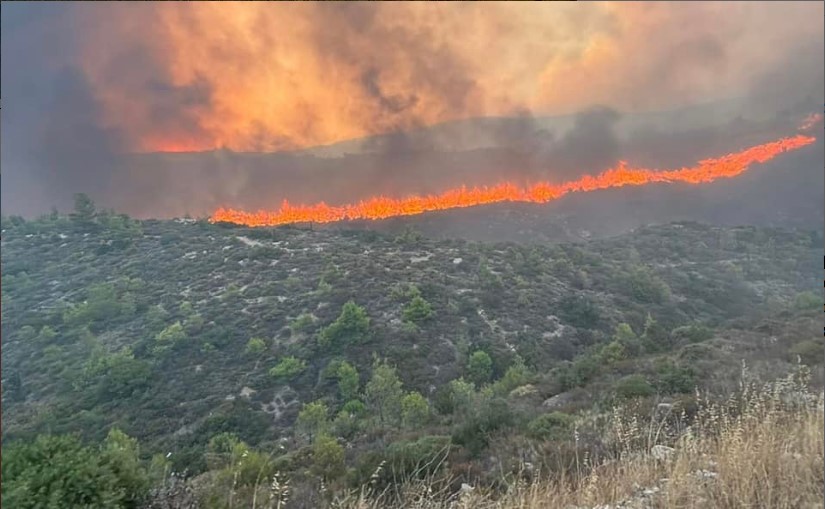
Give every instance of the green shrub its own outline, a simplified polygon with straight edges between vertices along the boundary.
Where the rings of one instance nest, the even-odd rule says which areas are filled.
[[[467,374],[470,380],[479,385],[488,382],[492,374],[493,363],[491,357],[485,351],[476,351],[470,356],[467,367]]]
[[[419,324],[429,319],[433,315],[431,306],[427,301],[420,296],[415,296],[404,308],[402,313],[404,321]]]
[[[338,379],[338,384],[339,394],[344,401],[354,400],[358,396],[360,379],[357,369],[346,361],[343,361],[338,367],[336,371],[336,375]]]
[[[266,344],[264,340],[260,338],[251,338],[247,343],[245,349],[245,353],[249,355],[259,355],[266,350]]]
[[[293,356],[289,356],[280,360],[278,364],[269,370],[269,375],[274,378],[281,379],[290,379],[304,372],[306,368],[306,362]]]
[[[675,341],[685,341],[691,343],[698,343],[713,338],[713,331],[705,326],[699,325],[688,325],[675,328],[671,333],[671,335]]]
[[[350,299],[342,308],[342,312],[335,321],[320,332],[318,339],[321,346],[326,347],[334,346],[343,343],[362,343],[368,338],[370,319],[363,308]]]
[[[631,398],[652,396],[655,392],[654,388],[647,381],[643,376],[638,374],[636,375],[630,375],[621,379],[617,382],[615,390],[616,394],[619,398],[629,399]]]
[[[656,383],[657,387],[661,392],[668,393],[689,393],[693,391],[697,384],[696,373],[691,367],[679,366],[671,362],[665,362],[658,367],[658,379]]]
[[[139,462],[136,442],[114,428],[99,448],[83,446],[76,437],[39,435],[33,442],[17,442],[4,446],[2,466],[2,507],[56,509],[64,507],[107,507],[118,508],[135,507],[146,494],[147,477]]]
[[[312,328],[315,322],[315,317],[311,314],[307,313],[303,313],[296,318],[289,326],[293,333],[300,332],[309,332]]]
[[[573,426],[574,418],[567,414],[559,412],[551,412],[540,416],[532,420],[528,425],[528,432],[531,437],[540,440],[562,440],[571,436],[570,432]]]
[[[344,462],[345,452],[343,447],[339,444],[337,440],[325,434],[321,434],[315,439],[312,450],[313,454],[313,470],[315,474],[328,480],[334,479],[340,476],[344,471],[345,467]]]
[[[319,400],[310,403],[304,404],[298,416],[296,423],[296,427],[300,432],[304,434],[312,441],[314,437],[327,431],[329,426],[328,417],[328,408],[325,403]]]
[[[823,344],[822,340],[804,340],[794,345],[788,350],[792,361],[796,361],[798,356],[802,363],[811,366],[823,363],[823,358],[825,355],[825,347]]]
[[[409,428],[414,428],[419,427],[425,424],[429,418],[429,405],[426,399],[418,392],[411,392],[403,397],[401,401],[401,407],[402,423]]]
[[[667,284],[646,267],[639,266],[631,269],[629,273],[624,274],[620,279],[620,287],[622,291],[640,303],[661,303],[669,298],[670,290]]]
[[[403,396],[402,384],[397,375],[396,369],[384,361],[376,359],[373,364],[371,377],[365,388],[365,397],[370,408],[378,417],[380,423],[396,422],[400,416],[401,406],[401,400]]]
[[[812,310],[821,308],[823,305],[823,297],[807,290],[806,292],[802,292],[796,295],[794,299],[793,307],[798,310]]]
[[[186,334],[181,323],[177,321],[163,330],[154,337],[158,345],[167,346],[173,346],[178,344],[186,339]]]

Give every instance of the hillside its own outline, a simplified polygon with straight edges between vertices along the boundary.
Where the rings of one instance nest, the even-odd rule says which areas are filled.
[[[693,222],[644,227],[626,235],[571,244],[482,243],[425,238],[409,229],[395,235],[359,230],[249,229],[188,220],[140,221],[106,213],[53,216],[33,221],[2,218],[3,443],[46,433],[79,433],[85,441],[99,442],[113,425],[140,441],[143,458],[171,453],[169,468],[194,474],[214,470],[215,437],[227,433],[257,450],[275,453],[278,469],[296,476],[296,485],[308,491],[308,467],[317,468],[318,438],[332,432],[342,446],[341,471],[323,470],[322,478],[357,485],[368,480],[378,464],[400,451],[435,451],[449,443],[452,474],[463,481],[493,482],[495,471],[539,455],[526,446],[530,439],[549,439],[570,424],[564,415],[595,419],[620,401],[639,397],[654,402],[688,400],[695,386],[721,395],[735,389],[743,359],[761,380],[784,375],[800,361],[813,367],[813,385],[822,386],[819,279],[823,240],[820,232],[758,227],[713,227]],[[562,412],[561,422],[540,420],[551,411]]]

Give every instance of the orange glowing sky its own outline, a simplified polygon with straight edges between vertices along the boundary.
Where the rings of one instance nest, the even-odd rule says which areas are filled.
[[[228,148],[237,151],[270,151],[311,147],[381,133],[427,126],[442,122],[480,116],[566,114],[601,103],[623,111],[648,111],[726,97],[746,90],[753,79],[787,57],[800,41],[822,39],[822,3],[698,2],[636,3],[632,2],[542,3],[397,3],[143,2],[131,3],[81,4],[81,65],[102,105],[106,124],[126,134],[133,151],[192,151]]]

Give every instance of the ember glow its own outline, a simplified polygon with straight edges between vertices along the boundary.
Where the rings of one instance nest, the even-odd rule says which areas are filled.
[[[785,152],[798,149],[816,142],[814,137],[798,135],[755,146],[717,158],[699,161],[696,166],[672,170],[661,170],[629,167],[626,162],[620,162],[617,167],[607,170],[596,176],[585,176],[577,180],[559,184],[548,182],[539,182],[525,188],[510,182],[503,182],[495,186],[452,189],[436,195],[411,196],[400,199],[382,196],[373,197],[355,204],[332,206],[323,202],[312,205],[293,205],[284,200],[279,210],[251,212],[222,208],[217,209],[210,218],[210,222],[226,222],[255,227],[280,225],[303,222],[327,223],[345,220],[376,220],[394,217],[421,214],[426,212],[505,202],[545,203],[559,198],[571,192],[585,192],[624,186],[636,186],[654,183],[671,183],[680,182],[694,184],[709,183],[718,179],[734,177],[744,172],[754,163],[764,163]]]

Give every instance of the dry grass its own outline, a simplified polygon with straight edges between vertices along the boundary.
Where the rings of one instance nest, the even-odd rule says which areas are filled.
[[[699,412],[689,424],[677,416],[675,427],[662,417],[643,424],[638,417],[628,417],[620,411],[614,413],[607,431],[619,451],[612,459],[593,465],[584,456],[579,463],[578,472],[564,477],[545,477],[535,482],[513,481],[505,493],[487,493],[478,488],[450,495],[442,487],[449,485],[437,479],[407,483],[394,493],[371,494],[368,487],[335,499],[330,506],[348,509],[377,509],[386,507],[432,509],[454,509],[623,508],[761,508],[782,509],[823,507],[823,431],[825,424],[822,393],[812,393],[808,388],[807,370],[803,369],[788,378],[764,385],[748,382],[747,372],[743,368],[743,381],[738,391],[725,401],[714,401],[700,396]],[[652,446],[666,443],[675,447],[662,459],[650,454]]]

